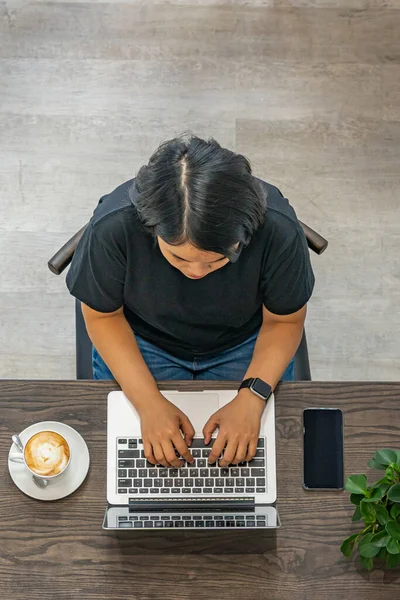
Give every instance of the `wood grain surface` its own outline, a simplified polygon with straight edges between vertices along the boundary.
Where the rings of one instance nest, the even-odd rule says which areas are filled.
[[[106,396],[117,385],[112,382],[85,382],[9,381],[0,381],[0,469],[0,595],[3,600],[69,600],[73,598],[88,600],[135,600],[207,598],[222,600],[323,600],[375,598],[379,600],[396,600],[400,586],[400,571],[377,570],[369,574],[361,569],[358,561],[344,559],[340,552],[341,541],[357,528],[350,521],[352,509],[346,492],[305,492],[302,487],[302,410],[309,406],[339,407],[344,411],[345,431],[345,474],[365,472],[367,461],[375,450],[382,447],[400,447],[400,383],[286,383],[279,386],[276,396],[276,414],[278,477],[278,506],[283,526],[277,532],[276,547],[262,553],[243,554],[240,543],[229,537],[230,554],[202,541],[197,549],[191,536],[181,548],[171,536],[158,537],[157,548],[148,548],[143,537],[118,539],[114,533],[101,530],[106,498]],[[25,496],[14,485],[8,473],[7,460],[11,434],[42,420],[62,421],[77,429],[87,441],[91,456],[91,466],[87,480],[72,497],[51,503],[39,502]],[[179,389],[204,389],[207,384],[180,383]],[[173,383],[161,387],[165,389],[177,386]],[[214,382],[213,387],[225,386]]]

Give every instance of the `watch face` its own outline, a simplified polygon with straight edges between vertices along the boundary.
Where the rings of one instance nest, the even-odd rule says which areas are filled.
[[[252,385],[252,389],[256,392],[265,398],[268,398],[271,392],[271,387],[266,383],[257,377]]]

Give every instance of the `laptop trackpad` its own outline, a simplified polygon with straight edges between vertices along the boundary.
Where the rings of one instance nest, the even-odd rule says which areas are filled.
[[[175,404],[178,408],[184,412],[191,422],[196,432],[201,434],[203,428],[209,417],[219,409],[219,394],[203,392],[185,392],[171,393],[163,391],[163,395],[170,401]]]

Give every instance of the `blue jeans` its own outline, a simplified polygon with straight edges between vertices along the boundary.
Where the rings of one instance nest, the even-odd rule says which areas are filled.
[[[207,358],[195,357],[193,361],[185,360],[176,357],[145,340],[139,336],[135,335],[141,353],[147,365],[155,380],[221,380],[242,381],[252,358],[258,332],[257,332],[242,343],[232,348]],[[93,375],[95,380],[114,380],[113,375],[95,348],[93,346],[92,355]],[[282,377],[282,381],[292,381],[294,377],[294,359],[292,359]]]

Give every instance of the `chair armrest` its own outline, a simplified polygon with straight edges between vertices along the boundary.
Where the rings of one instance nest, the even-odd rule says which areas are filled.
[[[302,228],[306,237],[309,248],[319,255],[323,253],[326,249],[328,245],[328,241],[315,231],[307,225],[300,221],[299,222]]]
[[[47,263],[50,271],[59,276],[63,271],[70,263],[77,246],[87,226],[86,224],[69,240],[63,245]]]

